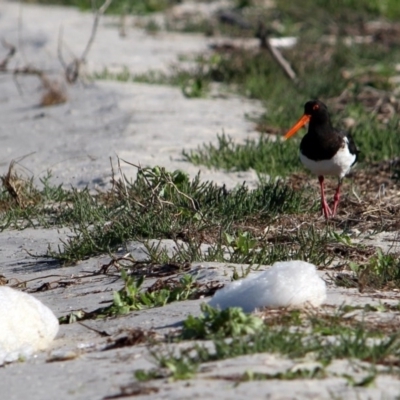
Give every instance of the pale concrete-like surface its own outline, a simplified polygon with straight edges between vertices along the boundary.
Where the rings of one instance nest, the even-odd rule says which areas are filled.
[[[82,186],[101,187],[108,184],[111,176],[110,157],[116,160],[116,155],[134,164],[164,166],[170,170],[182,169],[194,176],[201,169],[204,179],[225,183],[229,188],[246,180],[250,185],[258,181],[255,172],[225,173],[197,167],[182,161],[182,150],[195,149],[203,143],[216,142],[216,135],[225,133],[240,142],[255,134],[254,125],[244,116],[259,114],[262,110],[259,103],[232,96],[222,99],[186,99],[179,88],[133,83],[122,83],[111,81],[82,82],[67,88],[68,102],[54,107],[38,108],[42,91],[37,77],[19,76],[17,86],[10,74],[2,74],[0,78],[0,94],[1,114],[0,136],[2,143],[0,150],[0,165],[7,166],[11,160],[30,155],[20,163],[36,177],[45,175],[48,170],[52,170],[54,182]],[[10,62],[9,68],[25,66],[27,63],[51,72],[56,77],[63,72],[57,58],[58,29],[63,26],[65,39],[74,55],[80,55],[90,31],[93,18],[90,13],[80,13],[76,10],[57,7],[22,6],[22,27],[18,38],[19,5],[15,3],[2,3],[0,9],[0,36],[17,47],[20,42],[22,49]],[[121,68],[126,66],[135,73],[151,70],[168,70],[170,63],[177,60],[179,54],[196,53],[207,50],[209,41],[199,35],[164,34],[160,36],[149,36],[142,30],[132,28],[128,38],[123,39],[118,36],[117,27],[109,22],[114,19],[102,18],[96,39],[90,53],[87,68],[89,73],[102,71],[105,65],[118,64]],[[129,177],[135,176],[135,168],[126,166],[122,170]],[[6,48],[1,54],[6,54]]]
[[[21,162],[28,175],[43,176],[49,168],[53,173],[53,182],[102,188],[108,184],[111,175],[109,159],[117,154],[128,161],[145,165],[161,165],[170,169],[180,168],[194,175],[200,169],[181,161],[181,150],[196,148],[199,144],[216,140],[216,134],[224,131],[241,142],[254,133],[254,126],[244,116],[262,111],[258,103],[234,97],[226,99],[185,99],[178,88],[110,82],[80,83],[68,89],[69,102],[52,108],[39,108],[41,89],[37,78],[22,76],[18,78],[20,92],[9,74],[1,74],[0,79],[0,166],[4,175],[11,160],[32,153]],[[116,338],[133,328],[153,329],[160,334],[176,329],[189,314],[199,315],[201,299],[170,304],[165,307],[133,312],[127,316],[85,322],[86,327],[77,323],[62,326],[50,350],[26,361],[7,365],[0,369],[0,398],[41,400],[54,399],[97,399],[118,394],[121,386],[134,383],[134,371],[139,368],[151,368],[153,361],[146,347],[141,345],[105,351],[109,339],[88,328],[106,332]],[[286,370],[305,360],[288,360],[267,353],[207,364],[195,379],[179,382],[155,381],[148,384],[158,388],[159,392],[135,398],[185,399],[189,398],[210,399],[254,398],[285,399],[341,398],[346,399],[393,399],[399,394],[398,381],[394,376],[380,375],[372,388],[352,388],[342,376],[344,372],[361,379],[367,372],[354,364],[335,362],[330,367],[329,377],[323,380],[275,380],[244,382],[237,386],[231,381],[209,377],[224,374],[242,374],[247,370],[272,373]],[[90,311],[108,304],[112,298],[112,292],[121,288],[121,281],[114,276],[94,275],[109,259],[107,255],[86,260],[77,265],[63,268],[43,257],[32,258],[25,250],[38,255],[46,254],[48,243],[55,250],[69,232],[65,230],[28,229],[23,231],[0,231],[0,274],[10,280],[10,284],[27,281],[27,290],[52,309],[58,317],[78,308]],[[18,41],[19,4],[2,1],[0,5],[0,36],[14,44],[23,43],[24,56],[20,51],[10,65],[25,65],[24,57],[37,67],[44,68],[56,76],[60,69],[57,57],[58,28],[63,25],[64,41],[75,55],[80,55],[91,29],[92,16],[72,9],[23,5],[21,37]],[[130,26],[127,38],[119,38],[116,19],[103,19],[87,65],[88,72],[127,67],[136,74],[154,69],[166,71],[179,54],[206,51],[211,39],[205,39],[199,35],[161,34],[154,37]],[[333,305],[398,304],[399,292],[382,292],[360,294],[356,289],[336,288],[328,277],[327,304]],[[193,264],[191,272],[202,280],[230,281],[233,271],[232,265],[212,263]],[[243,181],[254,183],[257,177],[252,173],[224,173],[201,168],[204,177],[231,187]],[[61,280],[65,283],[50,290],[35,292],[43,283]],[[143,247],[132,242],[126,247],[137,256],[144,257]],[[124,173],[134,177],[134,168],[123,166]],[[400,318],[396,313],[385,313],[391,318]],[[67,359],[69,354],[72,360],[54,361],[57,357]],[[325,272],[319,272],[320,276],[327,278]]]
[[[170,170],[181,169],[195,176],[200,169],[204,179],[217,181],[231,187],[244,181],[253,184],[257,181],[256,174],[251,172],[225,173],[196,167],[182,160],[182,150],[196,149],[201,143],[216,142],[216,135],[225,132],[240,142],[251,134],[252,124],[244,118],[245,111],[254,109],[252,103],[237,98],[213,100],[198,99],[186,100],[178,88],[141,84],[127,84],[115,82],[97,82],[85,87],[74,87],[69,90],[70,101],[65,104],[49,108],[37,108],[37,89],[34,94],[19,96],[12,80],[3,76],[0,85],[2,89],[0,96],[2,102],[0,134],[3,144],[0,149],[0,160],[4,170],[13,159],[28,155],[20,164],[26,168],[26,175],[45,176],[48,169],[53,173],[52,183],[78,186],[103,187],[111,180],[110,156],[114,160],[114,169],[117,170],[116,156],[134,164],[163,166]],[[122,163],[123,172],[129,177],[134,177],[137,169]],[[32,78],[25,78],[23,86]]]

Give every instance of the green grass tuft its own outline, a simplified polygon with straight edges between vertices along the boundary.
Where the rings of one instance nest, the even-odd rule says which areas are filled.
[[[214,167],[227,170],[246,170],[253,169],[262,174],[266,174],[270,176],[284,176],[297,170],[298,166],[295,161],[298,157],[298,141],[294,140],[285,142],[278,140],[275,141],[261,136],[259,140],[247,140],[245,144],[237,144],[229,137],[223,134],[218,137],[218,142],[216,145],[210,144],[204,146],[195,151],[188,152],[184,151],[183,154],[186,160],[191,162],[196,165],[205,165],[209,167]]]
[[[398,334],[385,335],[375,329],[371,329],[362,323],[355,321],[349,326],[349,320],[343,319],[343,310],[333,317],[316,315],[297,321],[296,315],[281,319],[278,325],[271,320],[262,321],[255,317],[249,316],[250,328],[247,332],[239,327],[245,322],[246,315],[239,315],[237,309],[220,311],[205,308],[205,312],[212,311],[208,315],[198,318],[189,317],[184,323],[183,333],[189,333],[189,338],[209,338],[216,334],[212,340],[212,346],[197,344],[179,351],[179,353],[157,349],[151,351],[160,369],[171,366],[169,374],[173,375],[179,365],[179,379],[191,378],[203,363],[222,360],[245,355],[261,353],[273,353],[292,358],[312,357],[313,360],[320,362],[320,367],[312,371],[308,370],[290,370],[280,375],[272,376],[253,375],[250,370],[246,379],[246,375],[239,376],[237,380],[265,379],[283,379],[320,378],[325,376],[323,367],[338,359],[348,358],[369,362],[372,370],[379,364],[387,365],[389,359],[400,356],[400,339]],[[364,386],[369,384],[375,375],[375,373],[358,382],[351,382],[356,386]],[[151,374],[155,375],[156,368]],[[183,371],[189,372],[187,376]],[[233,316],[232,321],[228,316]],[[294,326],[293,318],[296,318]],[[346,379],[352,379],[349,375]]]
[[[179,3],[179,0],[113,0],[108,10],[108,13],[119,14],[145,14],[163,11],[175,4]],[[30,3],[51,4],[70,6],[74,6],[78,7],[82,10],[92,10],[93,2],[90,0],[25,0]],[[96,0],[95,4],[98,8],[104,3]]]
[[[263,327],[263,323],[261,319],[245,313],[239,308],[230,308],[220,311],[208,305],[203,303],[201,309],[204,315],[197,317],[190,316],[184,321],[182,333],[182,339],[205,339],[213,337],[227,337],[244,335],[249,334],[253,334]]]
[[[73,205],[63,218],[71,221],[73,235],[64,241],[57,252],[49,251],[49,255],[67,263],[97,254],[111,251],[128,240],[137,240],[158,238],[185,239],[189,247],[180,246],[183,254],[187,257],[185,261],[193,261],[198,257],[205,258],[199,251],[204,236],[216,241],[215,247],[208,252],[210,258],[216,258],[216,252],[224,259],[224,232],[234,236],[240,236],[240,224],[257,219],[257,224],[267,224],[269,220],[281,214],[303,212],[309,209],[308,196],[304,193],[295,191],[280,183],[266,183],[251,191],[244,184],[231,192],[210,182],[201,182],[199,176],[192,180],[181,171],[167,172],[161,167],[140,169],[137,179],[133,182],[118,182],[113,191],[94,197],[88,192],[74,192]],[[263,252],[253,252],[245,254],[234,252],[231,260],[254,261],[263,259]],[[278,254],[282,249],[278,248],[269,250],[269,254]]]

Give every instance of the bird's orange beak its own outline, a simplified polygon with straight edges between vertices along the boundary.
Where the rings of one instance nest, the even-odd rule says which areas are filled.
[[[304,114],[297,122],[284,136],[284,140],[286,140],[292,136],[302,127],[307,123],[310,121],[311,116],[309,115]]]

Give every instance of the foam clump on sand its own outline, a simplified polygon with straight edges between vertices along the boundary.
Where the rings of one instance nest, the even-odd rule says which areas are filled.
[[[265,307],[271,308],[301,306],[309,305],[316,307],[322,304],[326,298],[326,287],[325,282],[318,276],[315,265],[302,261],[288,261],[284,262],[277,262],[268,270],[261,272],[256,272],[249,274],[246,278],[232,282],[227,285],[221,290],[217,291],[209,303],[211,306],[223,309],[230,307],[240,307],[246,312],[250,312]]]
[[[26,358],[38,351],[46,349],[52,341],[58,332],[59,324],[57,319],[51,310],[34,297],[26,293],[4,286],[0,286],[0,365],[22,358]]]

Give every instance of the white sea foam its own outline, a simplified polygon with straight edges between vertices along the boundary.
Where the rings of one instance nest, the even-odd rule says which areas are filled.
[[[224,309],[230,307],[240,307],[246,312],[250,312],[265,307],[271,308],[308,305],[316,307],[322,304],[326,298],[326,287],[325,282],[318,276],[315,265],[302,261],[287,261],[285,262],[277,262],[268,270],[261,272],[256,272],[249,274],[246,278],[232,282],[227,285],[222,289],[216,292],[209,304],[214,307]]]
[[[14,361],[20,358],[25,358],[40,350],[47,348],[58,332],[59,324],[57,319],[51,310],[34,297],[26,293],[4,286],[0,286],[0,366],[6,362]]]

